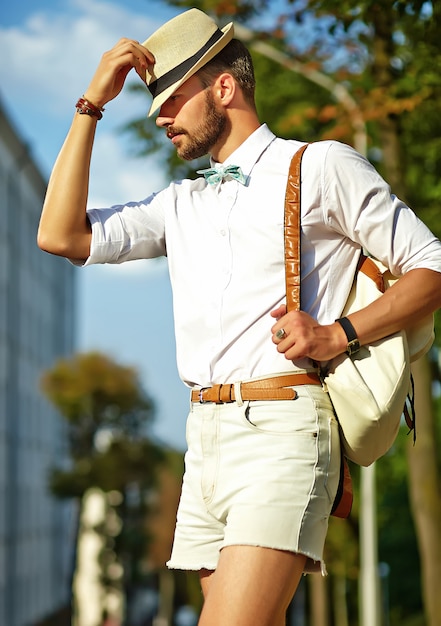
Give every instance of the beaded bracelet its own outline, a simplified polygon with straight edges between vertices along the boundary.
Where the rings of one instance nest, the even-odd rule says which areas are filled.
[[[79,114],[86,114],[90,116],[95,117],[99,120],[103,117],[102,113],[105,109],[103,107],[99,107],[95,105],[88,100],[83,97],[77,101],[76,105],[76,109]]]

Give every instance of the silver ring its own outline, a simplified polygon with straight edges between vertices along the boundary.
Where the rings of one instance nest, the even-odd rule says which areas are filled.
[[[286,333],[284,329],[282,328],[276,332],[276,337],[281,340],[285,338],[286,337]]]

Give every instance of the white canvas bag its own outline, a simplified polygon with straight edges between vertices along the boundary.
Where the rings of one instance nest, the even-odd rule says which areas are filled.
[[[366,346],[362,346],[358,352],[351,356],[343,354],[333,359],[324,373],[324,383],[333,404],[341,429],[341,439],[345,455],[351,460],[361,465],[368,466],[387,452],[396,438],[407,397],[411,389],[410,362],[421,356],[429,349],[433,341],[433,315],[414,329],[404,330]],[[372,258],[364,257],[364,261],[356,276],[351,292],[341,317],[363,308],[376,299],[396,280],[380,262]]]

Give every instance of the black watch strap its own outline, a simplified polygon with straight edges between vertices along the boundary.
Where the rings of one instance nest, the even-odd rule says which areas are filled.
[[[359,351],[361,346],[355,330],[352,324],[348,318],[344,317],[336,320],[342,327],[346,335],[348,343],[347,345],[346,352],[350,357]]]

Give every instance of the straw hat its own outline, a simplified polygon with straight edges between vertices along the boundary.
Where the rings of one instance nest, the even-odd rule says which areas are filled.
[[[175,17],[163,25],[145,41],[142,45],[152,52],[155,58],[155,63],[153,67],[149,67],[146,73],[146,84],[153,97],[153,101],[149,113],[149,117],[171,96],[174,91],[225,47],[232,38],[234,33],[233,23],[229,23],[221,30],[212,19],[200,10],[193,8]]]

